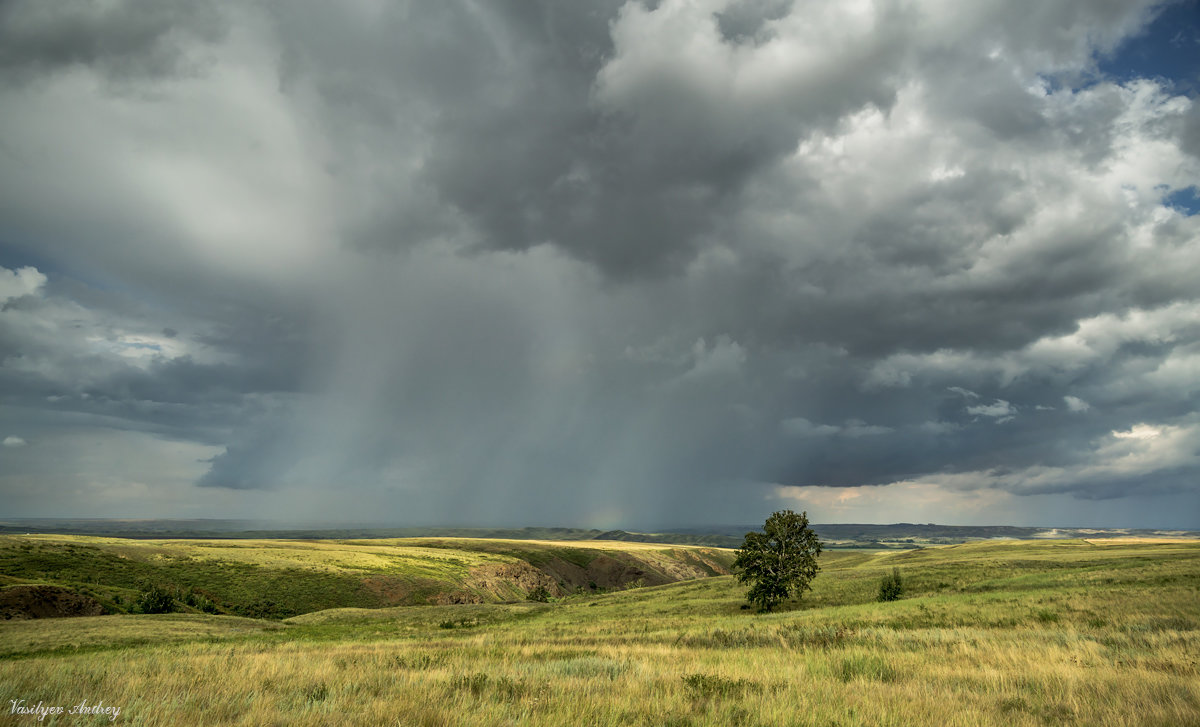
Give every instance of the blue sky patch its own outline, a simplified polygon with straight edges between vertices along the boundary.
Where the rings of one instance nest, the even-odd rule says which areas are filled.
[[[1196,186],[1192,186],[1186,188],[1174,190],[1163,198],[1165,205],[1176,209],[1189,216],[1195,215],[1200,212],[1200,195]]]
[[[1140,34],[1129,38],[1110,55],[1099,59],[1098,68],[1103,75],[1122,82],[1140,78],[1164,79],[1170,81],[1176,93],[1195,95],[1200,89],[1200,0],[1170,3],[1161,10],[1152,23]]]

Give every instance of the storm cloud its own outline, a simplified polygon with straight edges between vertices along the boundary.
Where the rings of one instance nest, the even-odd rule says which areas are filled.
[[[812,520],[1200,527],[1200,219],[1191,205],[1200,176],[1195,70],[1116,70],[1128,47],[1172,24],[1177,52],[1193,59],[1200,39],[1191,4],[1141,2],[632,2],[253,3],[16,2],[0,5],[0,485],[11,515],[234,516],[410,523],[651,527],[757,521],[774,508],[808,509]]]

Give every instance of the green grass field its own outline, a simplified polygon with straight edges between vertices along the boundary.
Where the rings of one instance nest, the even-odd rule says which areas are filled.
[[[37,717],[9,714],[8,700],[70,706],[84,699],[122,707],[117,723],[146,725],[1200,725],[1200,542],[1102,544],[1079,540],[977,543],[897,552],[826,552],[812,592],[769,615],[744,609],[744,588],[727,575],[597,594],[582,590],[544,604],[525,601],[364,608],[349,602],[278,621],[198,614],[126,615],[0,622],[0,681],[6,722],[33,725]],[[319,579],[382,566],[375,559],[422,545],[380,542],[355,546],[316,544],[299,555],[291,544],[263,540],[232,561]],[[567,544],[437,541],[446,558],[467,564],[512,557],[517,547],[561,560]],[[876,603],[879,578],[899,566],[907,589],[902,601]],[[108,718],[62,715],[39,724],[110,724]],[[11,582],[31,576],[14,573],[15,555],[0,570]],[[103,544],[80,540],[107,553],[132,541]],[[200,548],[189,556],[202,565],[210,555]],[[570,556],[589,563],[601,554],[582,552]],[[40,542],[35,538],[14,540],[16,549]]]

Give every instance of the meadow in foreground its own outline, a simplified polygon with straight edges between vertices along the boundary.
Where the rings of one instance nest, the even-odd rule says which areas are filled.
[[[0,649],[9,657],[0,667],[5,721],[33,724],[37,718],[8,715],[8,699],[72,705],[84,698],[122,707],[119,723],[135,725],[214,724],[261,725],[1182,725],[1200,724],[1200,543],[1096,544],[1083,541],[1023,542],[950,546],[900,553],[826,552],[812,592],[771,615],[743,609],[744,589],[728,576],[597,595],[572,596],[555,602],[333,609],[276,621],[189,614],[107,616],[0,624]],[[895,566],[905,576],[906,598],[889,604],[874,601],[880,577]],[[108,718],[63,717],[42,724],[109,724]]]

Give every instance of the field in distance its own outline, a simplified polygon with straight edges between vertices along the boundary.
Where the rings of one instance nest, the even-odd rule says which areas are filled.
[[[148,539],[320,539],[324,540],[420,538],[463,538],[516,540],[585,541],[625,541],[730,548],[739,548],[747,531],[760,529],[759,525],[713,525],[656,532],[549,527],[494,528],[464,527],[391,527],[365,524],[357,526],[311,523],[306,526],[278,522],[245,520],[97,519],[16,518],[0,520],[0,534],[66,534]],[[1000,526],[973,526],[902,523],[883,524],[815,523],[811,526],[828,548],[913,549],[930,545],[942,545],[994,539],[1083,539],[1118,537],[1200,539],[1200,532],[1183,530],[1067,528]]]
[[[0,682],[7,697],[67,706],[84,698],[122,707],[122,719],[138,724],[346,725],[1200,725],[1200,543],[1058,540],[971,543],[909,551],[824,553],[812,593],[768,615],[744,609],[744,588],[728,575],[604,592],[579,589],[545,603],[527,601],[322,610],[278,621],[203,614],[124,615],[0,622]],[[494,541],[469,552],[442,541],[448,557],[460,559],[468,571],[519,546]],[[261,542],[231,561],[269,570],[296,544]],[[377,566],[314,546],[305,556],[333,573]],[[904,598],[890,603],[875,602],[880,578],[897,566],[905,582]],[[372,558],[403,545],[361,545]],[[542,544],[537,549],[578,548],[579,543]],[[47,545],[34,538],[15,540],[16,547]],[[118,547],[81,539],[78,547]],[[201,566],[208,553],[189,554]],[[50,540],[59,549],[72,541]]]

